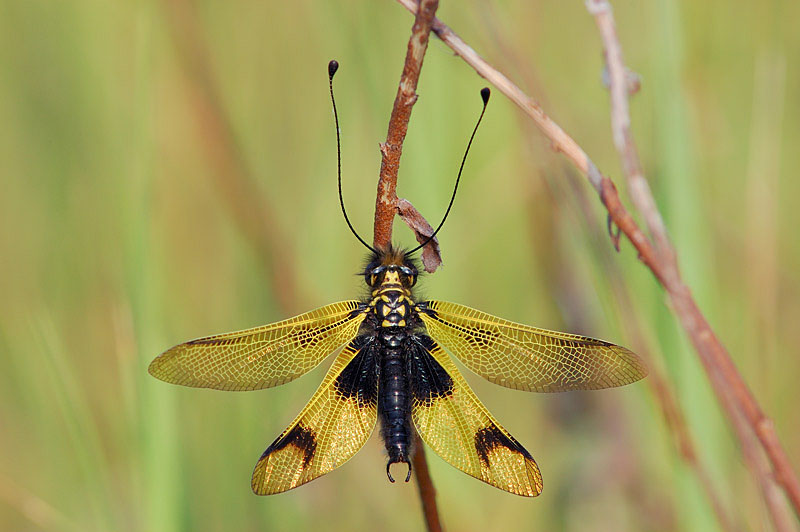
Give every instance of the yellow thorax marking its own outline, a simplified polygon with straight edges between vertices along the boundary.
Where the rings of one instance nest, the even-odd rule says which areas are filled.
[[[410,291],[400,286],[394,286],[386,287],[382,286],[382,287],[373,291],[372,294],[373,298],[370,303],[370,306],[375,306],[380,300],[388,304],[391,300],[386,294],[390,292],[400,292],[400,294],[397,298],[397,303],[402,303],[406,301],[412,306],[416,303],[410,298]]]
[[[388,270],[385,274],[384,278],[381,285],[394,284],[401,284],[400,280],[399,271]]]
[[[407,301],[410,306],[412,306],[416,303],[409,297],[410,293],[407,289],[395,287],[389,287],[376,290],[372,293],[373,297],[369,304],[370,308],[377,305],[379,301],[383,301],[385,303],[390,303],[391,299],[387,296],[387,292],[400,292],[400,294],[397,298],[398,308],[401,308],[403,303]],[[405,312],[404,308],[401,312]]]

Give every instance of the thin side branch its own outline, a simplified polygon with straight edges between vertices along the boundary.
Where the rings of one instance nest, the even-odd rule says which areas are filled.
[[[672,434],[679,454],[696,475],[716,516],[721,529],[727,532],[734,532],[739,530],[732,517],[726,509],[719,492],[712,481],[708,469],[698,453],[694,439],[688,426],[682,409],[677,399],[673,385],[658,364],[650,364],[651,370],[647,380],[665,419],[667,426]],[[605,274],[609,279],[619,300],[625,329],[636,351],[647,360],[653,360],[639,315],[635,312],[629,287],[625,285],[623,276],[616,263],[611,261],[610,252],[602,248],[598,237],[594,241],[598,252],[606,251],[605,256],[609,259],[601,261],[605,268]],[[592,215],[588,207],[588,198],[583,188],[572,187],[583,206],[581,212],[587,224],[592,224]]]
[[[644,176],[637,149],[631,133],[628,101],[629,87],[627,72],[623,61],[622,50],[617,37],[615,24],[609,3],[605,0],[586,0],[586,7],[594,16],[604,44],[609,81],[611,104],[611,120],[614,143],[620,155],[631,198],[638,211],[642,213],[654,242],[661,261],[670,265],[670,269],[678,270],[674,250],[669,241],[665,225],[651,193],[649,185]]]
[[[703,490],[723,532],[738,532],[740,529],[723,503],[722,498],[710,475],[702,457],[698,452],[691,431],[686,422],[685,415],[676,395],[673,384],[660,366],[653,359],[640,316],[634,309],[630,291],[612,254],[602,242],[602,229],[595,225],[595,215],[590,204],[590,198],[573,172],[565,168],[561,177],[554,176],[563,172],[543,173],[558,199],[566,199],[567,195],[574,194],[583,221],[591,233],[590,242],[618,301],[618,307],[622,315],[622,324],[634,350],[650,363],[650,374],[646,381],[660,409],[672,438],[676,452],[695,475]],[[505,34],[496,26],[495,16],[490,4],[484,4],[484,20],[487,24],[493,41],[499,47],[501,60],[518,71],[529,88],[542,93],[541,85],[534,70],[506,40]],[[533,126],[520,115],[521,126],[529,136],[534,137]],[[632,76],[629,71],[629,94],[635,94],[639,87],[631,83]],[[617,252],[620,232],[610,233]],[[614,223],[609,216],[609,223]]]
[[[626,71],[610,3],[606,0],[586,0],[587,9],[594,15],[604,46],[610,82],[611,104],[611,118],[613,137],[622,162],[632,200],[645,219],[657,250],[663,276],[668,280],[665,286],[670,295],[685,329],[689,332],[712,382],[720,382],[715,388],[719,402],[732,405],[726,409],[731,422],[735,427],[746,458],[752,446],[747,435],[739,427],[740,421],[733,409],[739,408],[760,440],[771,460],[776,475],[794,504],[796,512],[800,515],[800,484],[778,440],[771,420],[766,417],[722,344],[717,340],[680,276],[675,251],[668,238],[664,223],[643,173],[636,146],[631,134]],[[781,519],[776,513],[775,498],[770,496],[772,480],[762,476],[770,474],[758,465],[758,460],[746,459],[747,463],[763,489],[773,521],[779,526]],[[729,392],[733,397],[727,398]]]
[[[408,45],[404,66],[390,119],[386,142],[380,145],[382,157],[376,202],[374,225],[374,246],[378,248],[388,246],[391,242],[393,221],[397,211],[397,198],[396,189],[400,158],[412,108],[417,99],[416,89],[433,22],[438,5],[438,0],[421,0],[418,11],[415,1],[415,19]]]
[[[778,438],[771,420],[766,417],[720,341],[695,302],[688,287],[681,280],[673,259],[664,261],[621,202],[614,183],[602,174],[579,145],[545,114],[539,105],[501,73],[484,60],[446,25],[436,18],[433,23],[434,33],[459,56],[523,110],[551,142],[554,149],[563,153],[589,181],[598,193],[611,218],[636,248],[640,258],[651,271],[669,295],[673,310],[690,339],[702,362],[717,397],[730,420],[741,410],[768,456],[777,480],[788,496],[796,513],[800,516],[800,483]],[[411,0],[397,0],[415,15],[418,6]],[[730,389],[735,400],[729,402],[725,400],[726,389]],[[650,193],[641,186],[637,194]]]
[[[552,143],[553,149],[561,152],[576,165],[584,175],[588,174],[591,162],[581,147],[554,122],[549,118],[535,101],[527,96],[504,75],[484,61],[481,57],[447,26],[438,19],[433,19],[433,32],[459,56],[475,69],[477,73],[494,85],[533,119],[537,126]],[[417,3],[413,0],[396,0],[413,14],[417,14]],[[599,181],[591,184],[599,191]]]
[[[406,57],[389,123],[386,142],[381,144],[382,159],[377,191],[374,225],[374,246],[378,249],[387,247],[391,244],[393,219],[398,212],[398,200],[396,189],[400,158],[412,108],[417,99],[416,89],[433,22],[438,5],[438,0],[420,0],[408,45]],[[441,532],[442,528],[435,498],[435,490],[430,476],[422,442],[416,436],[415,443],[415,451],[412,461],[415,478],[418,486],[426,527],[429,532]],[[429,224],[414,210],[418,217],[416,223],[421,227]]]
[[[797,532],[798,528],[797,523],[793,518],[791,509],[776,482],[771,470],[770,465],[766,459],[746,419],[742,414],[737,412],[733,420],[733,427],[742,444],[742,452],[745,463],[758,483],[758,487],[761,491],[766,508],[776,532]]]

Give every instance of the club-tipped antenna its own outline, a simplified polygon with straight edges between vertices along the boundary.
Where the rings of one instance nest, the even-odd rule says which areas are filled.
[[[341,145],[339,123],[338,116],[333,89],[333,78],[339,67],[337,60],[331,60],[328,65],[329,82],[329,86],[335,121],[337,145],[337,164],[338,186],[338,191],[341,209],[346,222],[350,230],[357,239],[366,247],[374,253],[378,253],[376,249],[368,244],[356,231],[350,221],[347,215],[343,199],[342,188],[341,153]]]
[[[485,87],[479,92],[483,101],[483,107],[477,122],[470,137],[468,144],[461,162],[454,188],[448,207],[440,223],[434,232],[421,244],[406,253],[411,254],[423,248],[434,239],[436,235],[443,226],[453,205],[460,180],[467,156],[476,133],[484,115],[489,99],[491,93],[489,88]]]

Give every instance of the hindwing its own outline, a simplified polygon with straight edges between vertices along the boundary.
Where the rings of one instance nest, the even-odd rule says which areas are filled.
[[[362,336],[355,339],[339,353],[319,388],[306,406],[294,421],[265,451],[255,467],[252,478],[252,489],[258,496],[278,493],[297,487],[331,471],[349,460],[365,443],[373,431],[377,418],[377,342],[373,342],[371,338]]]
[[[447,354],[428,336],[418,334],[409,349],[412,388],[412,420],[422,440],[446,462],[466,473],[496,487],[514,494],[533,497],[539,495],[542,489],[542,478],[537,465],[531,456],[493,417],[475,395]]]
[[[647,368],[639,357],[624,347],[587,337],[535,328],[505,320],[465,306],[448,302],[430,301],[416,307],[420,316],[430,334],[470,369],[493,383],[515,389],[539,392],[553,392],[601,389],[631,384],[647,375]]]
[[[197,339],[176,346],[159,355],[149,366],[150,374],[166,382],[188,386],[238,391],[263,389],[286,383],[313,369],[328,355],[355,337],[365,316],[360,303],[356,301],[346,301],[328,305],[290,319],[256,328]]]

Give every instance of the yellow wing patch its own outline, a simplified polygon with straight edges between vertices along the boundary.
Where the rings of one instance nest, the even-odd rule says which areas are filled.
[[[581,336],[535,328],[505,320],[465,306],[446,302],[430,301],[419,308],[419,313],[429,333],[471,370],[494,383],[514,389],[539,392],[553,392],[600,389],[621,386],[637,381],[647,375],[647,368],[639,357],[627,349],[604,341]]]
[[[361,371],[362,366],[374,361],[373,354],[368,352],[373,346],[359,348],[357,338],[339,354],[316,393],[296,419],[267,449],[258,462],[253,473],[251,487],[257,495],[268,495],[290,490],[321,476],[344,464],[366,443],[374,428],[377,418],[377,382],[375,373]]]
[[[356,301],[346,301],[328,305],[307,313],[276,323],[246,330],[202,338],[178,345],[161,354],[150,364],[149,373],[160,380],[179,385],[237,391],[263,389],[286,383],[313,369],[328,355],[354,338],[366,314],[358,311],[360,303]]]
[[[532,497],[539,495],[542,490],[542,478],[537,465],[531,456],[493,417],[475,395],[446,353],[431,340],[421,357],[431,357],[422,362],[429,380],[425,389],[415,391],[412,406],[412,419],[422,440],[445,461],[464,472],[491,485],[514,494]]]

